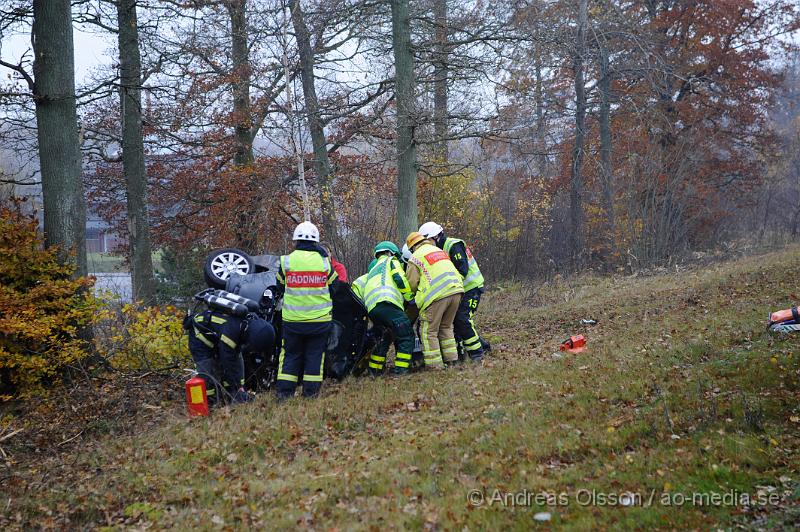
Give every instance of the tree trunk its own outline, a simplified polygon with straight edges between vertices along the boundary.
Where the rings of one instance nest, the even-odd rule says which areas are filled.
[[[252,71],[249,58],[246,0],[228,0],[227,6],[231,24],[231,50],[232,66],[233,118],[235,125],[235,142],[234,163],[238,166],[246,166],[253,163],[254,159],[253,147],[252,124],[250,101],[250,91]]]
[[[121,84],[120,91],[122,126],[122,160],[126,185],[126,192],[132,280],[132,295],[134,301],[140,300],[147,304],[154,301],[155,289],[149,230],[147,179],[143,140],[141,97],[141,60],[140,56],[136,0],[118,0],[117,7],[119,32],[118,33]]]
[[[68,253],[75,253],[76,276],[87,275],[85,227],[86,221],[86,209],[82,179],[82,166],[74,81],[74,56],[71,5],[70,0],[34,0],[32,36],[34,52],[33,70],[35,81],[34,93],[43,199],[45,244],[49,246],[56,245],[61,249],[61,261],[71,260]]]
[[[434,78],[434,132],[435,136],[434,153],[438,163],[443,163],[446,167],[448,160],[448,137],[449,133],[448,120],[449,113],[448,106],[448,65],[449,57],[448,38],[449,34],[447,0],[434,0],[434,13],[435,33],[433,74]]]
[[[614,207],[613,175],[612,162],[612,140],[610,123],[611,75],[609,64],[608,51],[604,43],[598,43],[600,55],[600,79],[598,84],[600,93],[599,125],[600,135],[601,175],[603,202],[606,218],[607,243],[608,251],[612,256],[616,253],[616,237]]]
[[[301,76],[306,113],[313,147],[314,160],[314,169],[319,185],[320,202],[322,211],[323,227],[326,237],[336,249],[338,242],[338,236],[332,185],[333,177],[327,149],[327,144],[316,91],[314,69],[315,60],[311,45],[309,32],[299,0],[289,0],[288,4],[290,9],[297,42],[301,69]]]
[[[573,63],[575,98],[575,121],[576,125],[575,134],[575,142],[573,151],[570,181],[570,228],[569,243],[572,266],[575,270],[581,267],[581,257],[583,244],[582,231],[583,214],[582,209],[582,190],[583,186],[582,171],[584,151],[586,100],[584,78],[584,57],[586,50],[586,31],[588,24],[588,11],[587,6],[588,0],[579,0],[577,29]]]
[[[409,0],[391,0],[392,16],[392,33],[395,68],[395,89],[397,152],[397,181],[398,185],[397,214],[397,226],[400,239],[404,240],[409,233],[416,230],[418,221],[417,192],[417,173],[416,146],[414,138],[415,103],[414,98],[414,60],[412,51],[409,10]]]

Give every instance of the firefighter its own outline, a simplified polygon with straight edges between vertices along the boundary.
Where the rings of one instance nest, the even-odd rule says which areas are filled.
[[[285,399],[293,396],[298,383],[302,377],[302,391],[304,398],[318,395],[323,380],[324,354],[332,324],[332,299],[329,286],[338,277],[326,252],[319,245],[319,232],[316,226],[310,222],[303,222],[294,229],[293,239],[296,248],[292,253],[281,257],[277,278],[279,289],[283,289],[282,324],[283,340],[276,384],[278,399]]]
[[[426,368],[438,369],[458,362],[457,346],[454,335],[453,324],[464,291],[461,277],[446,253],[434,245],[432,239],[426,239],[420,232],[411,232],[407,238],[407,243],[412,254],[407,267],[407,277],[419,311],[424,361]]]
[[[404,310],[405,304],[413,299],[409,284],[399,260],[400,252],[394,243],[385,240],[376,245],[374,252],[377,262],[370,270],[363,291],[363,298],[370,318],[373,322],[391,331],[395,341],[396,353],[393,374],[398,375],[408,375],[415,341],[412,324]],[[391,338],[386,337],[372,353],[369,364],[370,373],[374,376],[382,374]]]
[[[275,331],[270,323],[252,314],[245,318],[234,316],[215,309],[209,309],[187,319],[186,326],[189,338],[189,348],[199,376],[205,380],[209,404],[213,405],[225,402],[219,395],[225,395],[234,405],[249,401],[249,396],[244,387],[244,368],[243,353],[268,353],[275,345]],[[218,366],[222,371],[222,381],[217,370]]]
[[[434,222],[426,222],[419,228],[419,232],[427,238],[433,239],[434,243],[448,254],[452,262],[463,279],[464,291],[454,323],[455,337],[463,346],[470,360],[474,362],[480,362],[484,356],[484,345],[475,327],[474,316],[477,311],[481,296],[484,291],[484,279],[475,259],[463,240],[447,237],[442,227]]]

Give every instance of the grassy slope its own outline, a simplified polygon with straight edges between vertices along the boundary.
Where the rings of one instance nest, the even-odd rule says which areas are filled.
[[[800,520],[797,502],[800,396],[800,337],[775,338],[763,332],[766,311],[789,305],[800,268],[800,250],[795,249],[696,271],[639,279],[597,279],[530,290],[519,287],[487,295],[480,312],[483,329],[496,346],[485,367],[418,375],[403,380],[360,380],[329,387],[324,397],[314,402],[295,401],[277,406],[271,397],[207,420],[186,421],[177,406],[160,429],[119,439],[49,469],[35,488],[11,497],[5,515],[55,525],[97,523],[216,528],[232,526],[339,528],[429,527],[530,529],[535,512],[550,511],[553,524],[577,528],[708,528],[742,523],[768,526]],[[659,504],[663,492],[755,492],[771,488],[785,497],[781,505],[756,512],[729,507],[672,507]],[[539,492],[570,493],[569,506],[553,507],[469,506],[466,495],[472,489]],[[655,497],[653,506],[607,507],[577,505],[574,496],[580,488],[611,493],[631,491]],[[591,349],[579,355],[554,356],[559,339],[579,330],[578,319],[595,317],[601,324],[586,331]],[[43,472],[26,471],[19,476],[32,479]]]

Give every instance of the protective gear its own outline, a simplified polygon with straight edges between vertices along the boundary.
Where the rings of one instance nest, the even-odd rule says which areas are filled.
[[[395,358],[395,369],[408,370],[411,364],[411,359],[415,344],[415,336],[412,324],[408,317],[400,307],[388,302],[380,302],[369,313],[370,319],[377,325],[390,329],[394,338],[396,351]],[[379,374],[383,372],[391,338],[385,335],[370,357],[369,367],[372,374]]]
[[[404,244],[402,248],[401,256],[402,260],[406,263],[408,262],[412,255],[412,254],[407,244]]]
[[[460,294],[464,292],[463,285],[461,278],[448,256],[444,251],[430,244],[422,244],[413,253],[409,263],[409,267],[416,267],[419,272],[419,284],[417,288],[415,300],[418,308],[422,311],[435,301],[453,294]]]
[[[338,276],[332,268],[328,257],[324,257],[318,252],[297,249],[289,255],[281,256],[279,270],[276,276],[278,282],[285,287],[282,311],[283,322],[329,322],[332,318],[332,301],[329,286]]]
[[[268,353],[274,347],[276,336],[274,327],[268,322],[260,318],[248,320],[245,336],[243,350],[249,353]]]
[[[419,232],[411,232],[407,237],[406,241],[406,245],[407,245],[409,249],[413,249],[415,245],[421,242],[427,238]]]
[[[363,303],[364,299],[364,290],[369,274],[367,273],[357,278],[351,285],[351,289],[358,299]]]
[[[434,238],[443,232],[443,227],[435,222],[430,221],[421,225],[418,231],[420,233],[427,238]]]
[[[297,384],[302,374],[303,397],[313,397],[319,393],[323,380],[324,356],[329,334],[332,326],[331,322],[308,322],[304,323],[284,322],[283,327],[283,342],[279,362],[276,388],[279,399],[285,399],[294,395]]]
[[[382,241],[375,246],[374,251],[374,255],[377,259],[379,253],[387,251],[391,252],[394,256],[398,257],[400,256],[400,252],[396,245],[392,242],[388,241]]]
[[[419,318],[421,327],[420,337],[422,344],[425,367],[442,367],[443,363],[449,363],[458,359],[458,355],[453,324],[461,299],[461,294],[454,294],[437,300],[420,312]]]
[[[376,265],[378,261],[377,258],[375,258],[369,263],[368,267],[367,272],[371,271],[374,266]]]
[[[419,311],[419,318],[422,330],[420,335],[423,346],[423,353],[426,367],[442,367],[444,361],[451,361],[458,358],[456,343],[453,331],[453,324],[463,291],[461,278],[447,254],[443,250],[423,242],[413,253],[408,266],[408,276],[412,291],[416,289],[415,301]]]
[[[464,293],[462,298],[456,315],[454,321],[454,327],[455,337],[463,346],[469,357],[472,361],[479,361],[483,359],[484,351],[481,339],[476,329],[474,322],[474,315],[478,308],[482,292],[482,290],[476,288]]]
[[[379,258],[377,264],[370,270],[364,289],[364,303],[369,313],[379,302],[388,302],[403,310],[404,302],[412,299],[409,283],[398,260],[393,256],[384,255]]]
[[[211,404],[217,403],[223,389],[232,396],[244,383],[244,363],[240,349],[244,336],[244,319],[210,309],[187,319],[186,324],[189,348],[199,376],[205,380],[207,395]],[[223,376],[220,380],[220,369]]]
[[[319,242],[320,240],[318,228],[313,223],[306,221],[304,221],[297,226],[294,231],[293,236],[293,241],[308,241]]]
[[[454,264],[466,260],[467,264],[467,273],[463,276],[464,292],[477,288],[482,288],[484,285],[484,278],[478,266],[477,262],[463,240],[448,237],[445,241],[443,249],[447,252]],[[461,257],[461,248],[463,248],[466,257]]]
[[[253,400],[244,388],[241,388],[233,394],[232,403],[234,405],[247,403]]]
[[[303,379],[303,396],[313,397],[319,392],[323,379],[324,357],[332,320],[332,299],[329,286],[338,278],[330,263],[328,258],[319,252],[300,248],[298,243],[298,248],[289,255],[281,257],[279,270],[276,277],[279,284],[285,287],[282,311],[283,324],[282,329],[283,344],[280,356],[276,387],[279,399],[284,399],[293,395],[301,374]]]

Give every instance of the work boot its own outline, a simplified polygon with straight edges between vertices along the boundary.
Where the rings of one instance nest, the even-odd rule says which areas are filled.
[[[480,340],[481,345],[484,352],[489,352],[493,349],[490,343],[481,337]]]
[[[369,368],[369,375],[374,378],[380,377],[383,373],[383,370],[381,370],[374,368]]]
[[[455,368],[463,364],[463,360],[459,359],[455,359],[450,361],[445,361],[445,367],[448,368]]]
[[[408,368],[399,367],[395,366],[392,370],[391,375],[397,377],[409,375],[410,372]]]
[[[478,350],[468,352],[470,362],[475,363],[479,363],[483,360],[484,356],[484,353],[482,349],[476,349]]]
[[[253,399],[244,388],[240,388],[240,389],[236,391],[233,395],[231,402],[232,406],[241,404],[251,402]]]

